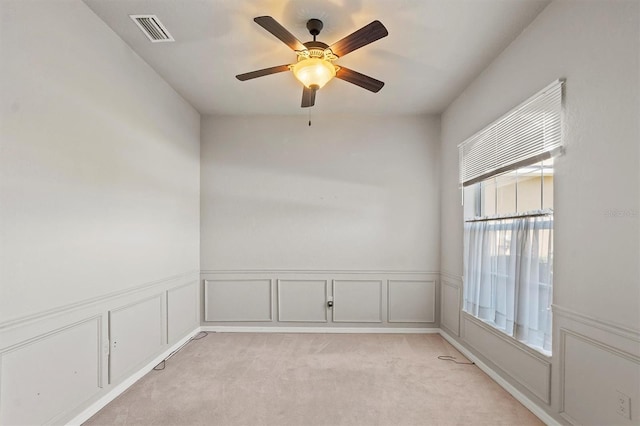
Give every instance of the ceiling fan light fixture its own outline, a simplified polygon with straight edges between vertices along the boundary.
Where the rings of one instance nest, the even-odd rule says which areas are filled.
[[[261,69],[247,73],[236,75],[237,80],[243,81],[287,71],[291,71],[296,79],[304,85],[302,96],[301,107],[306,108],[314,106],[317,91],[324,86],[335,77],[370,91],[376,93],[384,86],[384,82],[378,80],[347,68],[334,65],[334,61],[341,57],[388,35],[388,31],[381,22],[376,20],[329,46],[325,43],[316,39],[323,27],[322,21],[318,19],[310,19],[307,23],[307,27],[314,40],[303,43],[299,40],[271,16],[260,16],[253,19],[255,22],[281,41],[296,53],[298,61],[294,64],[282,65]]]
[[[295,77],[307,88],[312,88],[317,90],[321,88],[332,79],[336,76],[336,66],[329,61],[324,59],[311,57],[311,58],[302,59],[290,67]]]

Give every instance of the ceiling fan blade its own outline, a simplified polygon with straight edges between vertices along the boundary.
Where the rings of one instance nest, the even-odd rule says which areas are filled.
[[[243,81],[281,72],[288,71],[290,70],[289,65],[282,65],[278,66],[272,67],[241,74],[236,76],[237,80]]]
[[[377,40],[387,36],[388,32],[386,28],[381,22],[376,20],[358,30],[333,44],[330,47],[333,53],[339,57],[341,57],[351,52]]]
[[[338,78],[356,85],[375,93],[376,93],[383,87],[385,83],[376,79],[344,67],[341,67],[336,73],[336,78]]]
[[[292,34],[280,24],[276,20],[270,16],[261,16],[254,18],[254,21],[277,38],[283,42],[290,47],[294,51],[302,50],[306,49],[304,45]]]
[[[306,87],[303,87],[303,90],[301,106],[303,108],[310,107],[314,106],[315,102],[315,98],[317,90],[310,89]]]

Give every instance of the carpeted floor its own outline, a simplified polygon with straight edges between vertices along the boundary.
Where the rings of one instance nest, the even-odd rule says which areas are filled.
[[[439,335],[399,334],[279,334],[209,333],[207,337],[190,343],[167,362],[164,371],[152,371],[89,420],[86,425],[289,425],[296,426],[329,425],[542,425],[535,416],[474,365],[462,365],[437,359],[438,355],[452,355],[463,361],[468,361]]]

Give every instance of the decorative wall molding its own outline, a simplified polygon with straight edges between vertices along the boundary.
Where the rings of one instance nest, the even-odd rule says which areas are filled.
[[[441,323],[440,327],[444,332],[450,335],[456,336],[458,338],[460,337],[459,334],[456,334],[455,331],[449,329],[446,325],[442,324]]]
[[[332,289],[333,299],[335,304],[332,310],[332,321],[335,323],[382,323],[383,289],[383,280],[351,279],[334,279],[332,282]],[[371,291],[361,291],[355,300],[353,300],[353,294],[349,295],[348,290],[339,290],[340,287],[347,288],[351,285],[359,286],[369,287],[372,283],[378,286]],[[369,302],[370,311],[376,311],[370,318],[365,318],[363,311],[373,294],[378,298],[375,302],[375,307]],[[345,291],[348,295],[345,299],[341,298],[340,291]],[[361,319],[349,318],[349,315],[362,315]],[[359,313],[349,312],[350,308],[353,311],[361,310]],[[359,307],[364,309],[357,309]]]
[[[10,345],[0,349],[0,357],[5,354],[45,339],[49,337],[90,321],[96,320],[102,325],[102,314],[97,315],[93,315],[82,319],[48,331],[26,339],[16,344]],[[102,344],[102,330],[100,329],[99,331]]]
[[[610,345],[564,327],[560,327],[558,332],[559,338],[558,349],[559,347],[559,363],[558,367],[559,375],[559,413],[565,420],[575,425],[582,423],[566,411],[567,365],[566,367],[567,345],[568,339],[571,338],[600,350],[612,356],[610,366],[615,365],[619,365],[621,360],[631,361],[629,362],[636,364],[635,371],[640,370],[640,355],[632,354]],[[607,370],[607,375],[614,373],[610,370]],[[628,372],[633,376],[633,371]]]
[[[211,274],[219,275],[220,274],[321,274],[326,275],[351,274],[362,275],[373,274],[412,275],[436,275],[441,274],[437,271],[407,270],[322,270],[286,269],[234,269],[232,270],[202,270],[200,273],[204,275]]]
[[[269,322],[273,321],[273,299],[274,279],[262,278],[236,278],[232,279],[204,279],[204,317],[206,322]],[[243,300],[234,299],[232,293],[225,296],[227,301],[217,306],[218,311],[223,311],[221,316],[217,318],[211,316],[217,307],[211,305],[210,292],[215,291],[209,287],[217,284],[219,287],[218,292],[224,291],[223,285],[233,283],[235,284],[226,287],[229,292],[234,286],[247,285],[254,285],[254,292],[250,292],[254,298],[252,302],[255,304],[265,303],[267,307],[268,312],[266,316],[262,317],[257,313],[252,314],[249,312],[252,307],[246,297],[248,293],[242,292]],[[234,318],[228,317],[224,317],[224,311],[231,309],[236,313],[239,307],[243,308],[245,312],[241,312],[239,317]],[[265,300],[259,300],[260,294],[255,290],[260,284],[267,285],[268,289],[265,293],[267,296]],[[241,315],[245,315],[244,319]]]
[[[53,363],[63,367],[50,370],[54,373],[45,377],[41,374],[36,378],[28,378],[29,373],[23,374],[21,390],[0,396],[6,404],[12,397],[29,402],[29,392],[48,392],[52,398],[47,400],[42,395],[37,403],[41,405],[48,402],[53,408],[38,412],[54,416],[47,419],[31,419],[33,423],[67,423],[69,419],[110,392],[123,381],[127,381],[133,371],[142,363],[162,352],[168,347],[167,334],[169,321],[167,307],[167,294],[178,294],[172,291],[192,286],[198,290],[192,293],[197,300],[184,309],[199,311],[200,288],[198,272],[190,272],[83,301],[5,322],[0,330],[0,360],[13,371],[21,371],[13,351],[34,364],[29,370],[38,371],[37,366],[50,363],[38,360],[38,352],[49,360],[53,356],[58,360]],[[152,315],[156,329],[153,346],[144,357],[138,357],[139,363],[124,371],[114,383],[109,383],[109,356],[110,352],[109,329],[109,312],[116,314],[147,300],[152,300],[153,308],[142,314],[144,318]],[[73,330],[79,329],[86,330],[87,321],[94,327],[93,320],[98,334],[92,333],[91,343],[87,343],[86,332],[78,337]],[[130,319],[124,315],[119,329],[135,328],[139,315]],[[66,330],[72,333],[52,350],[46,339],[65,335]],[[66,391],[55,393],[56,383],[65,383]],[[199,316],[191,329],[184,329],[185,334],[199,327]],[[41,351],[33,352],[30,348],[41,344],[45,345]],[[72,394],[75,390],[82,393],[83,398],[76,398]],[[187,313],[177,309],[173,316],[182,316]],[[14,419],[10,423],[20,423],[21,415]],[[86,383],[96,384],[95,393]],[[72,372],[70,377],[59,376],[66,372]],[[183,335],[175,335],[176,340]],[[80,383],[79,387],[73,384]]]
[[[166,314],[167,332],[166,341],[170,344],[188,332],[199,326],[200,320],[200,289],[198,280],[186,284],[171,288],[166,290],[166,296],[167,310]]]
[[[463,280],[463,276],[445,271],[440,271],[439,274],[440,274],[442,278],[446,279],[451,282],[460,285],[458,286],[462,286]]]
[[[492,360],[494,364],[520,385],[545,403],[550,405],[551,385],[551,362],[550,358],[538,353],[532,349],[528,348],[524,348],[513,339],[494,329],[490,326],[465,313],[464,320],[476,326],[484,332],[488,333],[508,345],[503,350],[509,347],[516,350],[514,353],[523,355],[528,359],[538,364],[539,368],[543,369],[545,377],[544,389],[538,389],[517,371],[502,363],[499,360],[487,353],[490,349],[478,347],[469,339],[469,334],[466,326],[463,338],[464,342],[470,347],[487,358]]]
[[[436,323],[436,314],[437,280],[394,279],[389,279],[387,289],[387,321],[390,323]],[[394,302],[393,298],[394,286],[400,286],[404,284],[424,284],[426,290],[429,294],[425,302],[430,302],[428,317],[419,318],[420,310],[420,306],[411,306],[414,310],[413,314],[417,318],[397,318],[393,316],[398,314],[394,312]],[[409,310],[407,305],[421,305],[420,298],[413,298],[412,303],[406,303],[403,310],[403,314],[406,314]]]
[[[13,327],[20,326],[28,323],[63,314],[67,312],[76,310],[105,302],[109,300],[130,295],[147,290],[176,281],[187,279],[197,280],[200,271],[195,270],[145,283],[140,285],[109,293],[99,296],[68,304],[51,309],[17,318],[8,320],[0,323],[0,331]]]
[[[0,424],[27,423],[57,423],[74,408],[99,394],[104,387],[104,374],[103,328],[102,315],[95,315],[39,335],[13,346],[6,348],[0,352],[0,377],[10,382],[3,385],[0,394],[0,406],[5,407],[1,412]],[[54,353],[73,343],[77,339],[82,341],[77,350],[65,357]],[[38,406],[39,410],[26,413],[15,408],[20,406],[16,401],[29,407]],[[65,389],[67,382],[74,383],[75,389]],[[38,372],[42,365],[48,365],[54,363],[43,371]],[[40,394],[48,396],[42,401]]]
[[[452,332],[456,336],[460,335],[461,290],[461,287],[451,284],[447,278],[441,278],[440,301],[441,306],[440,313],[440,326]],[[455,302],[451,302],[450,299],[451,293],[455,299]]]
[[[584,314],[553,304],[552,306],[553,314],[579,322],[591,327],[597,328],[602,330],[640,343],[640,330],[635,329],[604,320],[588,315]]]
[[[506,343],[524,352],[543,363],[549,364],[551,361],[551,357],[545,355],[509,336],[481,320],[462,310],[462,315],[465,320],[472,322],[504,341]]]
[[[277,317],[279,322],[305,322],[328,323],[328,314],[326,305],[328,294],[328,279],[277,279]],[[322,315],[322,319],[297,319],[287,318],[282,312],[287,310],[284,308],[286,303],[283,299],[283,294],[287,292],[285,289],[288,284],[297,285],[292,283],[317,283],[322,285],[322,298],[318,302],[318,308],[321,307]],[[297,305],[298,310],[302,308]]]
[[[202,331],[199,326],[196,329],[165,350],[141,368],[117,385],[111,388],[106,394],[79,413],[66,423],[69,425],[76,426],[81,425],[134,384],[148,373],[157,365],[179,348],[189,342],[189,340]]]
[[[460,286],[452,283],[448,278],[443,278],[445,279],[441,279],[441,284],[444,285],[445,285],[457,290],[460,290],[461,288]]]
[[[222,333],[302,333],[300,334],[311,333],[344,334],[437,334],[441,331],[437,328],[399,328],[363,327],[311,327],[307,326],[293,327],[272,327],[228,326],[201,326],[202,331]]]
[[[166,343],[166,326],[165,319],[166,311],[164,307],[164,292],[136,300],[108,311],[110,340],[109,363],[109,383],[119,382],[124,377],[129,376],[129,372],[135,369],[159,351]],[[136,318],[135,322],[130,320]]]
[[[447,338],[447,330],[436,327],[416,327],[388,324],[383,327],[343,327],[339,324],[319,327],[312,326],[286,327],[258,326],[219,325],[203,325],[166,350],[167,344],[163,348],[162,353],[136,372],[113,385],[105,385],[105,389],[95,397],[101,397],[88,408],[75,407],[75,411],[84,410],[73,419],[70,424],[79,424],[87,419],[145,374],[168,354],[180,346],[199,331],[226,332],[301,333],[408,333],[431,334],[439,333]],[[203,281],[198,279],[198,272],[188,272],[183,274],[156,281],[70,305],[0,323],[0,333],[15,335],[25,326],[29,330],[41,328],[47,323],[49,318],[56,318],[56,321],[49,323],[49,327],[56,322],[66,321],[68,317],[60,315],[81,309],[81,316],[86,311],[101,311],[103,314],[109,310],[154,293],[162,293],[166,300],[169,290],[195,285],[199,288],[198,297],[203,289]],[[358,280],[376,280],[386,285],[391,281],[428,281],[435,280],[436,289],[442,284],[453,289],[461,289],[461,278],[453,275],[430,271],[383,271],[351,270],[347,271],[281,270],[224,270],[208,271],[204,270],[201,278],[217,280],[222,274],[229,277],[222,280],[228,281],[241,278],[237,275],[253,274],[253,279],[260,279],[256,275],[269,275],[271,302],[275,297],[275,285],[278,274],[286,275],[286,279],[299,279],[289,276],[298,274],[302,276],[307,275],[310,279],[331,280],[355,280],[357,275]],[[529,400],[529,405],[515,395],[519,400],[539,417],[548,424],[557,424],[542,408]],[[508,391],[514,394],[508,387],[518,392],[515,388],[503,379],[494,371],[490,376]],[[4,351],[10,350],[14,345],[4,347]],[[106,315],[103,322],[106,328]],[[37,328],[32,323],[38,323]]]
[[[341,270],[310,270],[277,269],[267,270],[252,269],[248,270],[203,270],[201,277],[205,284],[205,315],[200,325],[223,326],[241,326],[250,319],[256,326],[281,328],[282,326],[304,324],[311,327],[325,321],[329,327],[341,324],[367,328],[367,324],[380,323],[380,327],[399,328],[420,328],[425,323],[437,328],[437,320],[440,307],[436,302],[439,290],[439,282],[440,276],[438,272],[427,273],[423,271]],[[213,315],[214,310],[209,305],[214,299],[207,293],[211,282],[239,282],[270,279],[273,284],[272,319],[264,319],[258,320],[256,315],[233,317],[229,312],[224,315]],[[431,290],[429,300],[421,305],[413,301],[421,301],[404,293],[416,293],[410,288],[397,290],[395,296],[389,292],[389,287],[400,282],[412,282],[427,283]],[[297,282],[303,283],[312,281],[320,281],[329,283],[323,305],[315,302],[319,299],[320,288],[312,286],[305,291],[304,285],[299,288],[291,286]],[[248,309],[244,305],[245,294],[230,287],[228,293],[229,297],[219,296],[242,311]],[[408,300],[410,311],[400,311],[396,306],[394,315],[389,316],[389,309],[395,301],[401,304],[403,300]],[[325,306],[331,299],[334,304],[333,311]],[[327,308],[326,321],[323,313],[320,306]],[[304,314],[303,306],[308,306],[309,315]],[[224,307],[220,306],[216,309],[222,313]],[[406,316],[396,315],[400,312],[405,312]],[[258,306],[255,300],[249,304]],[[265,297],[261,295],[261,300],[266,301]]]

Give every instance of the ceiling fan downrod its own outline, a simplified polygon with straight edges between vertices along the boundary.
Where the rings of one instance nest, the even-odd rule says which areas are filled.
[[[310,19],[309,21],[308,19],[306,26],[310,33],[313,37],[313,41],[315,42],[317,37],[320,33],[323,27],[323,23],[321,20],[317,19]]]

